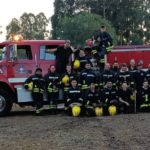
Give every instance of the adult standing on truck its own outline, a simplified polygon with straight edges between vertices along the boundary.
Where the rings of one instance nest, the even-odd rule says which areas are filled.
[[[66,70],[66,66],[67,64],[71,64],[71,58],[70,60],[71,56],[71,55],[73,51],[73,50],[70,45],[72,43],[68,40],[66,40],[63,46],[58,47],[55,52],[56,58],[56,67],[57,73],[61,74],[65,73]]]

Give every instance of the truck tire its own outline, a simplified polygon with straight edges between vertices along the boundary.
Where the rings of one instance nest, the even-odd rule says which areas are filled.
[[[4,116],[9,115],[10,112],[12,108],[12,101],[10,95],[5,91],[1,89],[0,90],[0,117]]]

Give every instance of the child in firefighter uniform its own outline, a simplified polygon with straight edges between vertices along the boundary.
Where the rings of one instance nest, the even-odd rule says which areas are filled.
[[[139,111],[144,112],[150,112],[150,88],[147,80],[144,80],[142,88],[138,91],[137,92],[137,107]]]
[[[137,102],[135,100],[136,97],[134,96],[136,95],[135,90],[133,93],[132,91],[127,84],[127,82],[123,82],[123,85],[122,83],[121,90],[120,88],[118,92],[119,106],[119,112],[122,113],[130,113],[134,112],[134,108],[135,104],[133,103]]]
[[[107,81],[105,88],[103,89],[102,96],[103,106],[104,110],[104,114],[109,115],[115,115],[117,113],[118,109],[118,99],[117,90],[114,88],[113,87],[112,81]]]
[[[103,113],[102,102],[100,100],[101,96],[100,98],[100,94],[96,88],[95,83],[91,83],[90,86],[90,87],[87,93],[86,92],[86,96],[84,100],[84,104],[85,114],[89,116],[101,116]]]
[[[65,103],[65,109],[69,115],[74,116],[79,116],[81,114],[83,102],[81,89],[79,88],[77,84],[77,80],[76,79],[72,79],[71,83],[71,87],[69,89],[67,93],[67,99]]]
[[[41,113],[43,110],[43,95],[45,87],[45,81],[43,77],[42,76],[42,70],[41,68],[37,68],[34,75],[31,76],[26,80],[24,85],[25,89],[30,90],[32,95],[32,97],[36,107],[36,113],[37,115]]]
[[[49,103],[49,109],[54,110],[58,109],[57,108],[57,103],[59,95],[59,90],[60,80],[59,75],[60,74],[56,73],[56,69],[54,65],[51,65],[50,68],[49,72],[46,74],[44,78],[45,78],[46,83],[46,87],[47,95]]]

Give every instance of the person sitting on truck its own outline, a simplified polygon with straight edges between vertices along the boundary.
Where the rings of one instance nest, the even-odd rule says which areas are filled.
[[[32,97],[36,107],[36,109],[35,113],[38,115],[42,113],[43,109],[43,95],[45,88],[45,81],[42,75],[42,70],[41,68],[37,68],[34,75],[32,75],[28,78],[26,80],[24,84],[25,89],[30,90],[31,90]]]
[[[56,58],[56,69],[57,73],[61,74],[60,75],[64,73],[65,73],[66,69],[66,65],[69,64],[71,64],[70,57],[71,59],[71,55],[73,51],[73,50],[70,45],[72,43],[68,40],[66,40],[64,45],[57,48],[55,52]]]
[[[56,68],[55,65],[51,65],[49,71],[45,76],[44,78],[45,78],[46,83],[46,87],[47,95],[49,103],[49,109],[55,111],[56,111],[57,107],[57,103],[59,95],[60,78],[59,74],[56,72]]]
[[[102,70],[104,67],[105,60],[104,59],[105,54],[111,52],[113,45],[113,41],[111,35],[106,31],[106,27],[105,26],[101,26],[100,30],[96,35],[95,37],[94,35],[94,41],[98,42],[97,43],[97,44],[96,48],[95,46],[91,49],[93,49],[92,52],[98,60],[98,65],[99,63]]]

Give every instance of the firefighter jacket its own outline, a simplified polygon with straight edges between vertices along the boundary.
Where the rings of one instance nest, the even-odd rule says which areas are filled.
[[[118,72],[117,83],[119,87],[123,82],[127,82],[128,85],[133,85],[134,83],[129,71],[124,71],[120,70],[119,74]]]
[[[125,101],[129,103],[131,103],[131,99],[132,93],[130,89],[125,90],[121,89],[118,91],[118,97]]]
[[[137,94],[138,96],[137,95],[138,103],[140,104],[140,108],[145,107],[150,107],[150,88],[146,88],[142,87],[140,91],[139,90]]]
[[[85,64],[90,61],[88,59],[86,56],[80,57],[79,55],[77,59],[79,60],[80,64],[79,72],[80,72],[85,69]]]
[[[72,103],[81,103],[82,105],[83,102],[81,89],[77,86],[78,87],[72,88],[74,87],[70,87],[67,93],[67,103],[68,105]]]
[[[137,90],[138,90],[142,87],[144,80],[145,76],[145,72],[142,70],[137,70],[134,74],[134,81],[136,85]]]
[[[108,105],[110,105],[111,101],[115,101],[115,103],[118,99],[117,90],[114,88],[106,88],[108,87],[104,88],[103,92],[102,93],[102,98],[103,104],[107,106]]]
[[[61,83],[61,87],[64,88],[64,92],[67,92],[71,85],[70,84],[71,80],[74,79],[78,80],[77,77],[77,75],[75,73],[71,72],[66,72],[62,75],[61,80],[61,82],[63,77],[68,76],[69,78],[69,79],[68,83],[65,84]]]
[[[148,70],[147,70],[145,74],[145,77],[148,81],[150,85],[150,69]]]
[[[32,82],[33,83],[32,88],[31,92],[32,90],[32,93],[42,93],[43,95],[45,87],[45,82],[44,78],[40,75],[39,75],[36,74],[31,76],[26,80],[24,85],[27,90],[29,88],[29,84]]]
[[[95,36],[95,40],[99,42],[99,46],[104,47],[106,47],[107,52],[110,52],[112,49],[113,42],[112,38],[108,32],[100,32]]]
[[[114,73],[110,70],[104,70],[102,74],[101,75],[101,83],[99,84],[102,84],[103,86],[108,82],[106,81],[111,81],[114,85],[115,81],[115,78]]]
[[[136,66],[132,67],[133,66],[129,66],[129,70],[131,74],[134,74],[137,70]]]
[[[88,89],[88,87],[90,84],[91,83],[96,83],[97,82],[97,78],[94,72],[90,69],[88,69],[90,70],[86,69],[82,71],[80,75],[80,82],[82,90]]]
[[[46,84],[46,86],[47,92],[51,93],[56,92],[58,92],[58,88],[60,84],[60,78],[58,73],[53,73],[49,72],[51,73],[46,74],[44,78],[45,78]]]
[[[100,95],[98,91],[97,90],[93,91],[92,91],[89,89],[86,94],[85,101],[84,99],[85,104],[84,102],[85,106],[93,106],[93,104],[100,105],[101,104],[100,99]]]

